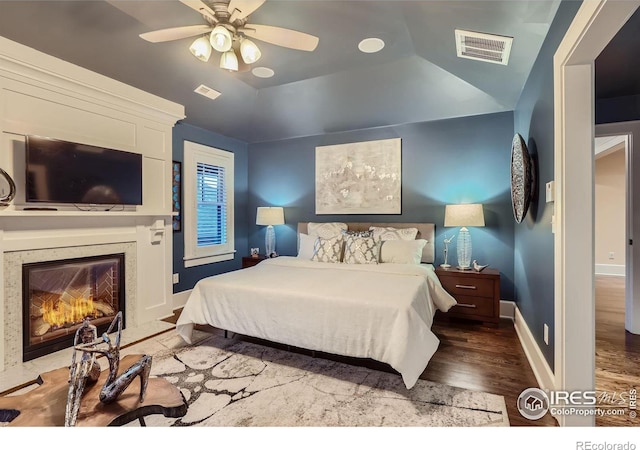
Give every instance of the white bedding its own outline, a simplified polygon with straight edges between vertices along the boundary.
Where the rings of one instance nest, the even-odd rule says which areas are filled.
[[[196,284],[177,322],[177,332],[190,344],[194,324],[208,324],[223,329],[288,345],[345,356],[371,358],[388,364],[400,373],[407,388],[413,387],[439,345],[439,340],[431,330],[435,309],[447,311],[457,302],[443,289],[431,265],[387,264],[368,265],[324,263],[308,261],[300,258],[283,256],[266,260],[256,266],[203,279]]]

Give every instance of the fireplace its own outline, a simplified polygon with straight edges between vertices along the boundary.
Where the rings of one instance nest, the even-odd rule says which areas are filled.
[[[124,312],[125,298],[124,279],[124,253],[22,264],[23,283],[23,361],[28,361],[53,352],[72,346],[76,331],[86,318],[97,327],[99,334],[105,332],[119,310]]]

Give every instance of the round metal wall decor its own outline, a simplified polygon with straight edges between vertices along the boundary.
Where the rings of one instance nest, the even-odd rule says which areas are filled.
[[[16,186],[13,180],[10,175],[0,168],[0,206],[7,206],[14,198],[16,194]]]
[[[512,141],[511,158],[511,194],[513,211],[514,217],[517,223],[521,223],[527,213],[530,203],[533,190],[533,164],[526,145],[521,135],[516,133]]]

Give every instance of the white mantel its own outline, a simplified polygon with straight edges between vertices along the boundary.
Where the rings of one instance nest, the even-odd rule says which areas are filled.
[[[89,246],[127,242],[136,244],[135,315],[131,323],[141,324],[172,315],[172,226],[171,187],[172,129],[177,121],[184,118],[184,106],[169,101],[1,37],[0,39],[0,166],[14,178],[19,192],[10,206],[0,208],[0,252],[3,257],[10,252]],[[58,205],[58,211],[21,211],[24,194],[24,135],[37,135],[140,153],[143,157],[143,205],[126,211],[80,211],[73,207]],[[5,371],[5,322],[6,308],[5,289],[0,289],[0,372]],[[0,276],[3,286],[7,286],[6,271],[2,269]]]

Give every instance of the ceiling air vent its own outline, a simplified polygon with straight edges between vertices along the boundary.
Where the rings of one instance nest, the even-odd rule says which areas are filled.
[[[507,65],[512,45],[513,38],[509,37],[456,29],[455,31],[457,55],[459,57],[488,62],[498,64]]]
[[[201,85],[197,87],[194,91],[195,92],[211,99],[216,99],[219,95],[220,97],[221,93],[213,89],[201,84]]]

